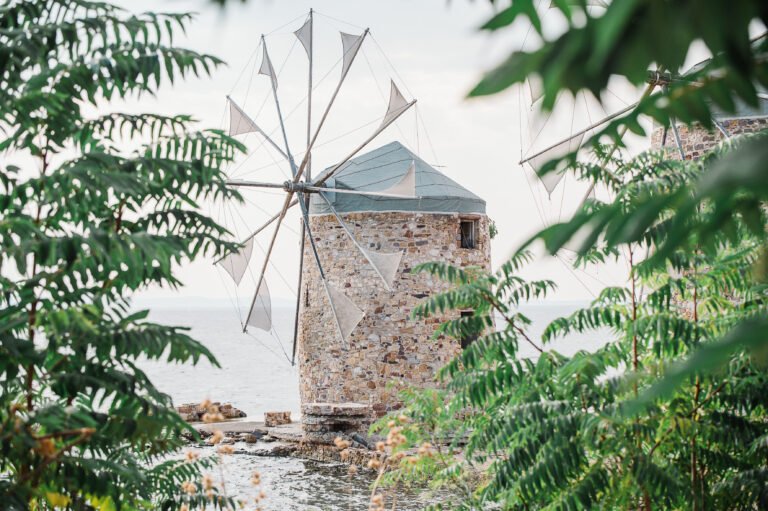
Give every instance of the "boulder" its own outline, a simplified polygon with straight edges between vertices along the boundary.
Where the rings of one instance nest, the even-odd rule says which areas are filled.
[[[245,412],[236,408],[230,403],[210,402],[204,402],[202,403],[187,403],[175,407],[176,411],[180,414],[183,419],[188,422],[199,422],[203,420],[203,416],[207,413],[212,414],[220,414],[222,418],[227,419],[243,418],[247,416]]]
[[[273,427],[286,424],[290,424],[292,422],[291,417],[291,411],[283,411],[279,412],[275,411],[270,412],[265,412],[264,417],[264,422],[266,427]]]

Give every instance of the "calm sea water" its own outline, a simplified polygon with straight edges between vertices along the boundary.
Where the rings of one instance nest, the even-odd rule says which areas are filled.
[[[267,410],[291,410],[298,418],[299,406],[297,368],[291,366],[289,361],[292,337],[293,310],[286,307],[273,309],[274,323],[278,329],[274,337],[257,330],[248,334],[242,334],[237,314],[232,308],[196,308],[186,309],[153,307],[149,319],[163,323],[190,328],[192,336],[210,349],[218,360],[220,369],[203,360],[196,366],[155,364],[145,363],[144,368],[158,387],[172,396],[177,404],[207,399],[230,402],[247,413],[250,418],[260,419]],[[254,469],[262,473],[263,487],[268,495],[264,509],[281,510],[358,510],[367,508],[371,481],[367,474],[348,476],[344,466],[296,459],[234,455],[226,458],[224,468],[229,493],[248,497],[257,493],[247,482]],[[538,339],[550,320],[569,314],[585,303],[545,303],[528,305],[522,310],[533,322],[529,330],[532,339]],[[575,335],[554,342],[551,347],[567,355],[581,349],[595,349],[606,339],[605,331],[587,335]],[[421,509],[429,496],[405,495],[396,507],[401,510]],[[521,356],[535,356],[535,351],[522,343]]]

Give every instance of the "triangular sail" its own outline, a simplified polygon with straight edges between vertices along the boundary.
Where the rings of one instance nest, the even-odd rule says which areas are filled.
[[[267,283],[266,278],[263,278],[260,285],[252,306],[247,323],[249,325],[267,331],[272,330],[272,320],[271,301],[269,289]]]
[[[312,18],[310,16],[303,25],[298,30],[294,31],[294,34],[301,43],[309,57],[311,54],[312,22]]]
[[[240,249],[227,255],[220,263],[225,270],[232,278],[237,285],[239,285],[244,275],[251,257],[253,246],[253,238],[249,238]]]
[[[562,157],[577,150],[581,145],[584,135],[583,133],[578,136],[566,140],[540,153],[534,157],[529,159],[527,162],[536,173],[548,162],[553,159]],[[558,170],[554,170],[544,175],[539,177],[546,190],[550,195],[564,176],[563,172]]]
[[[349,336],[366,314],[354,304],[342,291],[338,290],[329,284],[325,283],[326,288],[330,301],[331,308],[334,315],[337,327],[342,338],[343,343],[346,345]]]
[[[249,116],[231,99],[229,99],[230,111],[230,118],[229,135],[234,136],[253,132],[264,133]]]
[[[232,136],[254,132],[261,134],[272,147],[283,157],[289,161],[288,155],[250,118],[233,100],[227,96],[230,106],[230,120],[229,135]]]
[[[403,96],[393,81],[391,81],[391,86],[390,97],[388,107],[381,126],[385,126],[404,111],[408,107],[409,103]]]
[[[543,97],[544,93],[543,85],[540,78],[538,76],[528,77],[527,81],[529,88],[531,99],[531,107],[539,100]]]
[[[345,77],[363,41],[365,34],[355,35],[341,32],[343,51],[342,80]]]
[[[408,196],[416,198],[416,183],[415,162],[412,161],[408,169],[399,182],[388,188],[380,191],[379,192],[387,194]]]
[[[368,260],[375,268],[381,277],[387,284],[388,288],[391,288],[393,282],[403,256],[403,252],[389,253],[366,251],[366,255]]]
[[[277,76],[275,72],[270,59],[268,53],[266,45],[262,41],[263,49],[263,56],[261,65],[259,70],[259,74],[265,75],[270,77],[272,86],[275,91],[277,88]]]

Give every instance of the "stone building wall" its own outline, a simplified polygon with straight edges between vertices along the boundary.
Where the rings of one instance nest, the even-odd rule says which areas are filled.
[[[436,317],[415,321],[410,319],[411,310],[428,295],[447,289],[447,285],[436,277],[411,271],[417,264],[438,260],[461,266],[478,266],[490,270],[490,245],[487,216],[478,215],[396,212],[346,213],[341,215],[360,244],[370,250],[382,252],[405,251],[390,292],[331,215],[312,215],[310,222],[321,260],[329,283],[344,292],[366,314],[348,339],[349,349],[342,347],[309,245],[305,245],[298,346],[301,402],[354,402],[370,404],[377,416],[398,407],[397,389],[387,384],[405,383],[421,387],[434,386],[434,374],[461,350],[459,341],[443,337],[432,339],[433,332],[445,318]],[[462,249],[459,245],[459,223],[464,217],[478,220],[477,249]]]
[[[701,127],[690,127],[678,124],[678,129],[684,152],[687,159],[697,159],[718,143],[723,140],[724,136],[716,127],[711,132]],[[757,132],[768,128],[768,118],[748,118],[725,120],[720,121],[727,132],[733,135]],[[665,148],[671,158],[679,159],[680,155],[675,140],[674,134],[670,127],[667,135]],[[656,150],[660,149],[663,135],[663,127],[657,127],[654,131],[651,138],[651,147]]]

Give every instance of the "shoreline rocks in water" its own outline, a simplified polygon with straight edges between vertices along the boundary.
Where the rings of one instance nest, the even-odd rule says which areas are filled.
[[[264,422],[252,421],[201,420],[206,413],[211,414],[211,406],[218,405],[212,402],[208,408],[204,407],[207,403],[183,405],[177,408],[182,414],[186,412],[197,419],[195,427],[206,446],[213,434],[221,435],[217,442],[223,444],[240,444],[233,453],[260,456],[290,456],[322,462],[340,462],[365,467],[369,459],[382,457],[380,453],[372,449],[375,439],[366,437],[373,416],[371,405],[356,403],[307,403],[302,408],[302,420],[298,423],[292,422],[290,412],[265,412]],[[351,443],[343,455],[334,443],[338,437]],[[230,414],[240,411],[230,405],[220,405]],[[195,441],[192,435],[184,436],[190,441]],[[253,445],[246,447],[242,443]]]
[[[266,427],[273,427],[286,424],[290,424],[292,423],[290,411],[285,411],[279,412],[274,411],[270,412],[264,412],[264,423]]]
[[[243,418],[247,417],[246,413],[236,408],[230,403],[225,403],[204,401],[200,403],[187,403],[175,407],[176,411],[180,414],[183,419],[188,422],[215,422],[215,420],[211,421],[206,421],[206,415],[215,415],[217,420]]]

